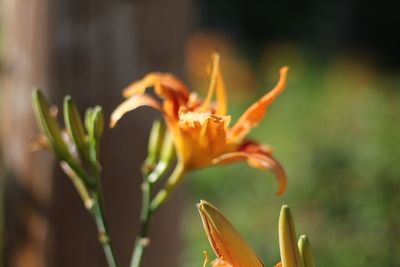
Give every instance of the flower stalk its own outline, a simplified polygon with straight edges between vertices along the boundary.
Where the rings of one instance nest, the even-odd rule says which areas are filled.
[[[165,185],[156,195],[153,200],[152,198],[151,200],[153,184],[160,179],[172,163],[173,156],[175,152],[170,134],[159,131],[166,131],[158,122],[155,122],[151,131],[148,150],[148,156],[142,169],[144,178],[141,186],[142,192],[142,204],[140,216],[140,228],[139,235],[136,239],[131,261],[130,267],[139,267],[141,264],[145,250],[150,241],[148,234],[152,218],[155,213],[165,202],[171,193],[175,188],[185,173],[185,170],[182,164],[178,162],[170,176],[167,180]],[[152,172],[148,173],[147,170],[149,170],[148,166],[148,162],[152,162],[154,167]],[[158,163],[155,165],[153,159],[159,159]]]
[[[93,206],[89,210],[89,211],[94,219],[97,227],[98,233],[98,239],[103,248],[104,253],[109,267],[117,267],[116,257],[111,244],[111,240],[109,235],[108,226],[105,219],[102,197],[102,195],[98,193],[96,197],[96,201],[95,201]]]
[[[99,106],[87,111],[85,119],[86,134],[81,118],[75,105],[69,96],[65,97],[64,102],[64,120],[67,128],[67,132],[62,131],[55,118],[51,113],[49,105],[40,90],[37,89],[32,92],[32,100],[38,125],[40,127],[48,145],[54,152],[60,162],[61,167],[72,182],[82,200],[85,207],[94,220],[97,227],[99,240],[102,246],[109,267],[118,267],[115,255],[111,245],[110,237],[104,211],[104,204],[101,183],[101,169],[99,161],[99,143],[102,133],[104,125],[104,120],[102,110]],[[86,171],[85,166],[89,166]]]
[[[181,180],[185,172],[183,165],[178,163],[175,168],[171,175],[168,179],[165,186],[157,193],[153,200],[151,200],[151,194],[152,184],[146,176],[142,185],[142,203],[140,219],[141,220],[139,236],[136,238],[134,250],[131,261],[130,267],[137,267],[141,266],[141,262],[143,257],[144,252],[150,241],[148,234],[152,218],[155,213],[165,202]]]
[[[133,252],[130,267],[140,267],[141,263],[145,249],[149,243],[148,232],[150,224],[151,216],[152,216],[150,207],[151,195],[151,190],[152,186],[147,177],[149,176],[144,176],[144,180],[141,187],[142,191],[142,204],[140,218],[140,229],[139,236],[136,238],[135,245]]]
[[[180,182],[185,173],[185,166],[180,162],[178,162],[174,170],[168,179],[164,187],[157,194],[151,202],[150,207],[151,213],[154,213],[159,207],[163,205],[173,191]]]

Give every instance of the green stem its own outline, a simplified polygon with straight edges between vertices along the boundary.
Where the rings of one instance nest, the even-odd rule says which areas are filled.
[[[93,189],[96,187],[96,182],[91,179],[86,173],[75,161],[71,159],[66,158],[61,161],[65,161],[71,169],[75,172],[76,176],[80,177],[84,183],[88,188]]]
[[[109,267],[117,267],[118,265],[117,266],[115,255],[111,246],[111,242],[104,214],[103,207],[101,191],[99,195],[99,192],[96,197],[96,200],[93,206],[90,210],[91,213],[95,221],[98,231],[98,235],[99,241],[103,248],[104,253],[106,257],[107,261]]]
[[[149,242],[148,232],[150,225],[151,219],[155,212],[165,201],[184,175],[185,171],[183,164],[178,162],[174,170],[168,179],[164,188],[160,190],[151,202],[151,184],[148,180],[148,177],[145,178],[142,187],[142,200],[141,217],[140,215],[141,222],[140,233],[135,242],[135,246],[131,262],[130,267],[140,267],[143,257],[146,248]]]
[[[130,267],[139,267],[143,258],[143,254],[149,240],[147,236],[148,231],[150,223],[150,217],[151,217],[149,205],[150,205],[151,189],[151,185],[146,177],[142,185],[142,205],[140,219],[140,235],[136,238],[134,251],[132,257],[131,263]]]
[[[87,186],[82,178],[75,170],[80,170],[80,167],[74,168],[71,164],[62,162],[61,165],[65,172],[69,177],[74,185],[84,204],[87,209],[94,219],[98,230],[99,237],[99,241],[103,247],[104,251],[109,267],[117,267],[113,251],[112,250],[105,217],[104,214],[104,204],[101,185],[100,176],[100,172],[95,172],[96,182],[94,189],[88,189]]]
[[[171,193],[181,181],[181,179],[185,173],[185,168],[183,164],[178,161],[178,163],[175,168],[174,170],[168,179],[165,186],[160,190],[151,202],[150,207],[150,212],[153,213],[161,206],[163,205],[166,200],[167,200]]]

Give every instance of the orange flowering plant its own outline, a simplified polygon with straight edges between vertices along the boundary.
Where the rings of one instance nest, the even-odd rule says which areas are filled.
[[[225,85],[220,66],[220,57],[218,53],[213,53],[210,71],[210,82],[207,95],[204,100],[200,99],[196,93],[189,91],[184,83],[170,73],[149,73],[141,80],[132,83],[123,93],[126,100],[116,108],[111,115],[110,126],[114,127],[121,118],[128,112],[143,106],[151,107],[161,112],[168,127],[167,133],[161,131],[159,126],[155,125],[152,136],[157,136],[150,139],[149,156],[146,162],[150,161],[154,163],[154,159],[160,151],[161,144],[171,149],[161,148],[162,152],[169,154],[173,153],[171,147],[175,148],[178,159],[176,167],[162,189],[155,195],[154,199],[150,200],[152,186],[164,173],[171,163],[171,160],[160,160],[156,167],[144,165],[145,175],[143,184],[142,215],[141,235],[137,238],[132,260],[132,267],[139,267],[144,249],[148,239],[147,233],[152,215],[165,201],[187,171],[214,165],[246,160],[249,165],[258,168],[273,171],[279,183],[277,194],[282,194],[285,190],[287,183],[285,172],[280,164],[273,156],[270,148],[255,141],[246,139],[247,134],[264,118],[267,108],[284,89],[286,84],[287,67],[281,67],[279,81],[275,87],[247,109],[234,125],[230,127],[231,118],[227,113],[227,99]],[[156,97],[146,93],[147,89],[153,87]],[[216,101],[212,101],[215,93]],[[170,155],[163,158],[171,158]],[[157,99],[161,98],[162,102]]]
[[[127,98],[111,115],[110,126],[114,127],[126,113],[142,106],[149,106],[161,112],[166,122],[166,127],[159,121],[154,122],[149,138],[147,157],[143,165],[142,204],[140,219],[140,231],[135,243],[130,266],[140,267],[145,249],[149,243],[148,232],[153,215],[164,203],[186,172],[214,165],[225,164],[245,160],[252,167],[272,171],[277,178],[278,186],[277,194],[281,195],[285,190],[287,183],[285,172],[281,165],[273,156],[270,148],[246,137],[252,128],[261,122],[268,107],[284,89],[286,84],[287,67],[280,68],[278,84],[246,110],[235,124],[230,125],[231,118],[227,113],[227,105],[225,85],[221,71],[219,54],[213,53],[210,71],[210,82],[205,100],[200,99],[195,92],[190,92],[182,81],[168,73],[150,73],[142,79],[131,84],[122,94]],[[112,246],[104,213],[104,203],[101,186],[100,141],[104,125],[101,107],[95,107],[88,110],[83,120],[70,96],[66,96],[64,103],[64,118],[66,131],[60,126],[40,90],[34,90],[32,95],[36,118],[45,143],[56,155],[64,171],[72,181],[86,208],[92,216],[97,226],[100,240],[110,267],[118,266]],[[219,258],[213,266],[257,267],[263,265],[243,240],[238,233],[220,213],[209,204],[202,202],[199,207],[207,233]],[[174,156],[178,156],[175,167],[161,189],[154,194],[153,185],[165,175],[174,162]],[[154,88],[155,97],[145,91],[150,87]],[[213,235],[220,231],[226,231],[227,235]],[[282,256],[282,266],[298,266],[285,264]],[[212,101],[215,95],[216,101]]]

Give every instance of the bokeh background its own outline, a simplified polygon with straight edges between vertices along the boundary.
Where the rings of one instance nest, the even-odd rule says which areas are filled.
[[[274,195],[277,185],[272,174],[248,168],[245,163],[207,169],[190,173],[178,192],[160,212],[154,225],[152,248],[146,258],[146,266],[201,266],[203,261],[202,251],[207,250],[212,255],[195,206],[199,199],[204,199],[218,206],[253,246],[268,267],[279,260],[278,235],[278,217],[281,204],[290,204],[295,219],[297,234],[307,234],[311,241],[318,266],[400,266],[400,163],[400,78],[399,3],[386,1],[380,3],[356,0],[346,1],[246,1],[122,0],[110,2],[69,0],[45,1],[2,0],[0,25],[1,69],[2,81],[0,93],[2,162],[0,168],[2,198],[2,249],[0,255],[4,266],[105,266],[101,250],[96,241],[95,230],[68,180],[62,174],[48,153],[29,154],[29,145],[37,133],[30,106],[30,90],[33,85],[42,86],[52,103],[60,104],[64,94],[71,94],[83,110],[90,105],[101,104],[109,114],[121,100],[120,91],[130,82],[147,72],[156,70],[176,73],[193,89],[204,95],[208,80],[205,70],[211,52],[217,50],[222,54],[222,66],[229,93],[229,109],[234,121],[253,102],[274,86],[280,66],[289,65],[288,87],[270,108],[263,123],[252,132],[250,136],[274,146],[275,154],[288,172],[289,186],[283,197]],[[157,113],[146,108],[128,116],[116,130],[107,131],[102,144],[108,217],[111,222],[111,232],[122,266],[127,266],[136,229],[140,199],[140,163],[144,158],[145,142],[150,125]]]

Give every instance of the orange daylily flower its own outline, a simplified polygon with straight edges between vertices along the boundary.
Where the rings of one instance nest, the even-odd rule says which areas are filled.
[[[202,200],[197,206],[209,241],[213,248],[215,253],[218,257],[217,261],[213,261],[212,266],[215,267],[220,266],[249,267],[264,267],[264,265],[253,250],[226,217],[215,207],[209,203]]]
[[[149,106],[158,110],[163,114],[169,129],[173,136],[179,161],[184,164],[186,170],[196,169],[212,165],[228,163],[246,160],[250,166],[274,172],[280,185],[277,194],[283,194],[287,184],[285,172],[281,165],[272,155],[271,149],[256,142],[246,139],[246,135],[262,120],[267,108],[284,89],[286,83],[287,67],[281,68],[279,81],[273,89],[248,108],[235,124],[230,127],[230,117],[227,113],[227,105],[225,85],[220,68],[220,55],[216,53],[212,55],[211,78],[206,98],[202,101],[194,92],[190,93],[184,83],[171,74],[167,73],[150,73],[142,79],[131,84],[128,88],[124,90],[123,95],[127,98],[111,115],[111,127],[115,126],[124,114],[142,106]],[[155,93],[163,102],[146,93],[146,88],[154,87]],[[215,93],[217,101],[211,102]]]

